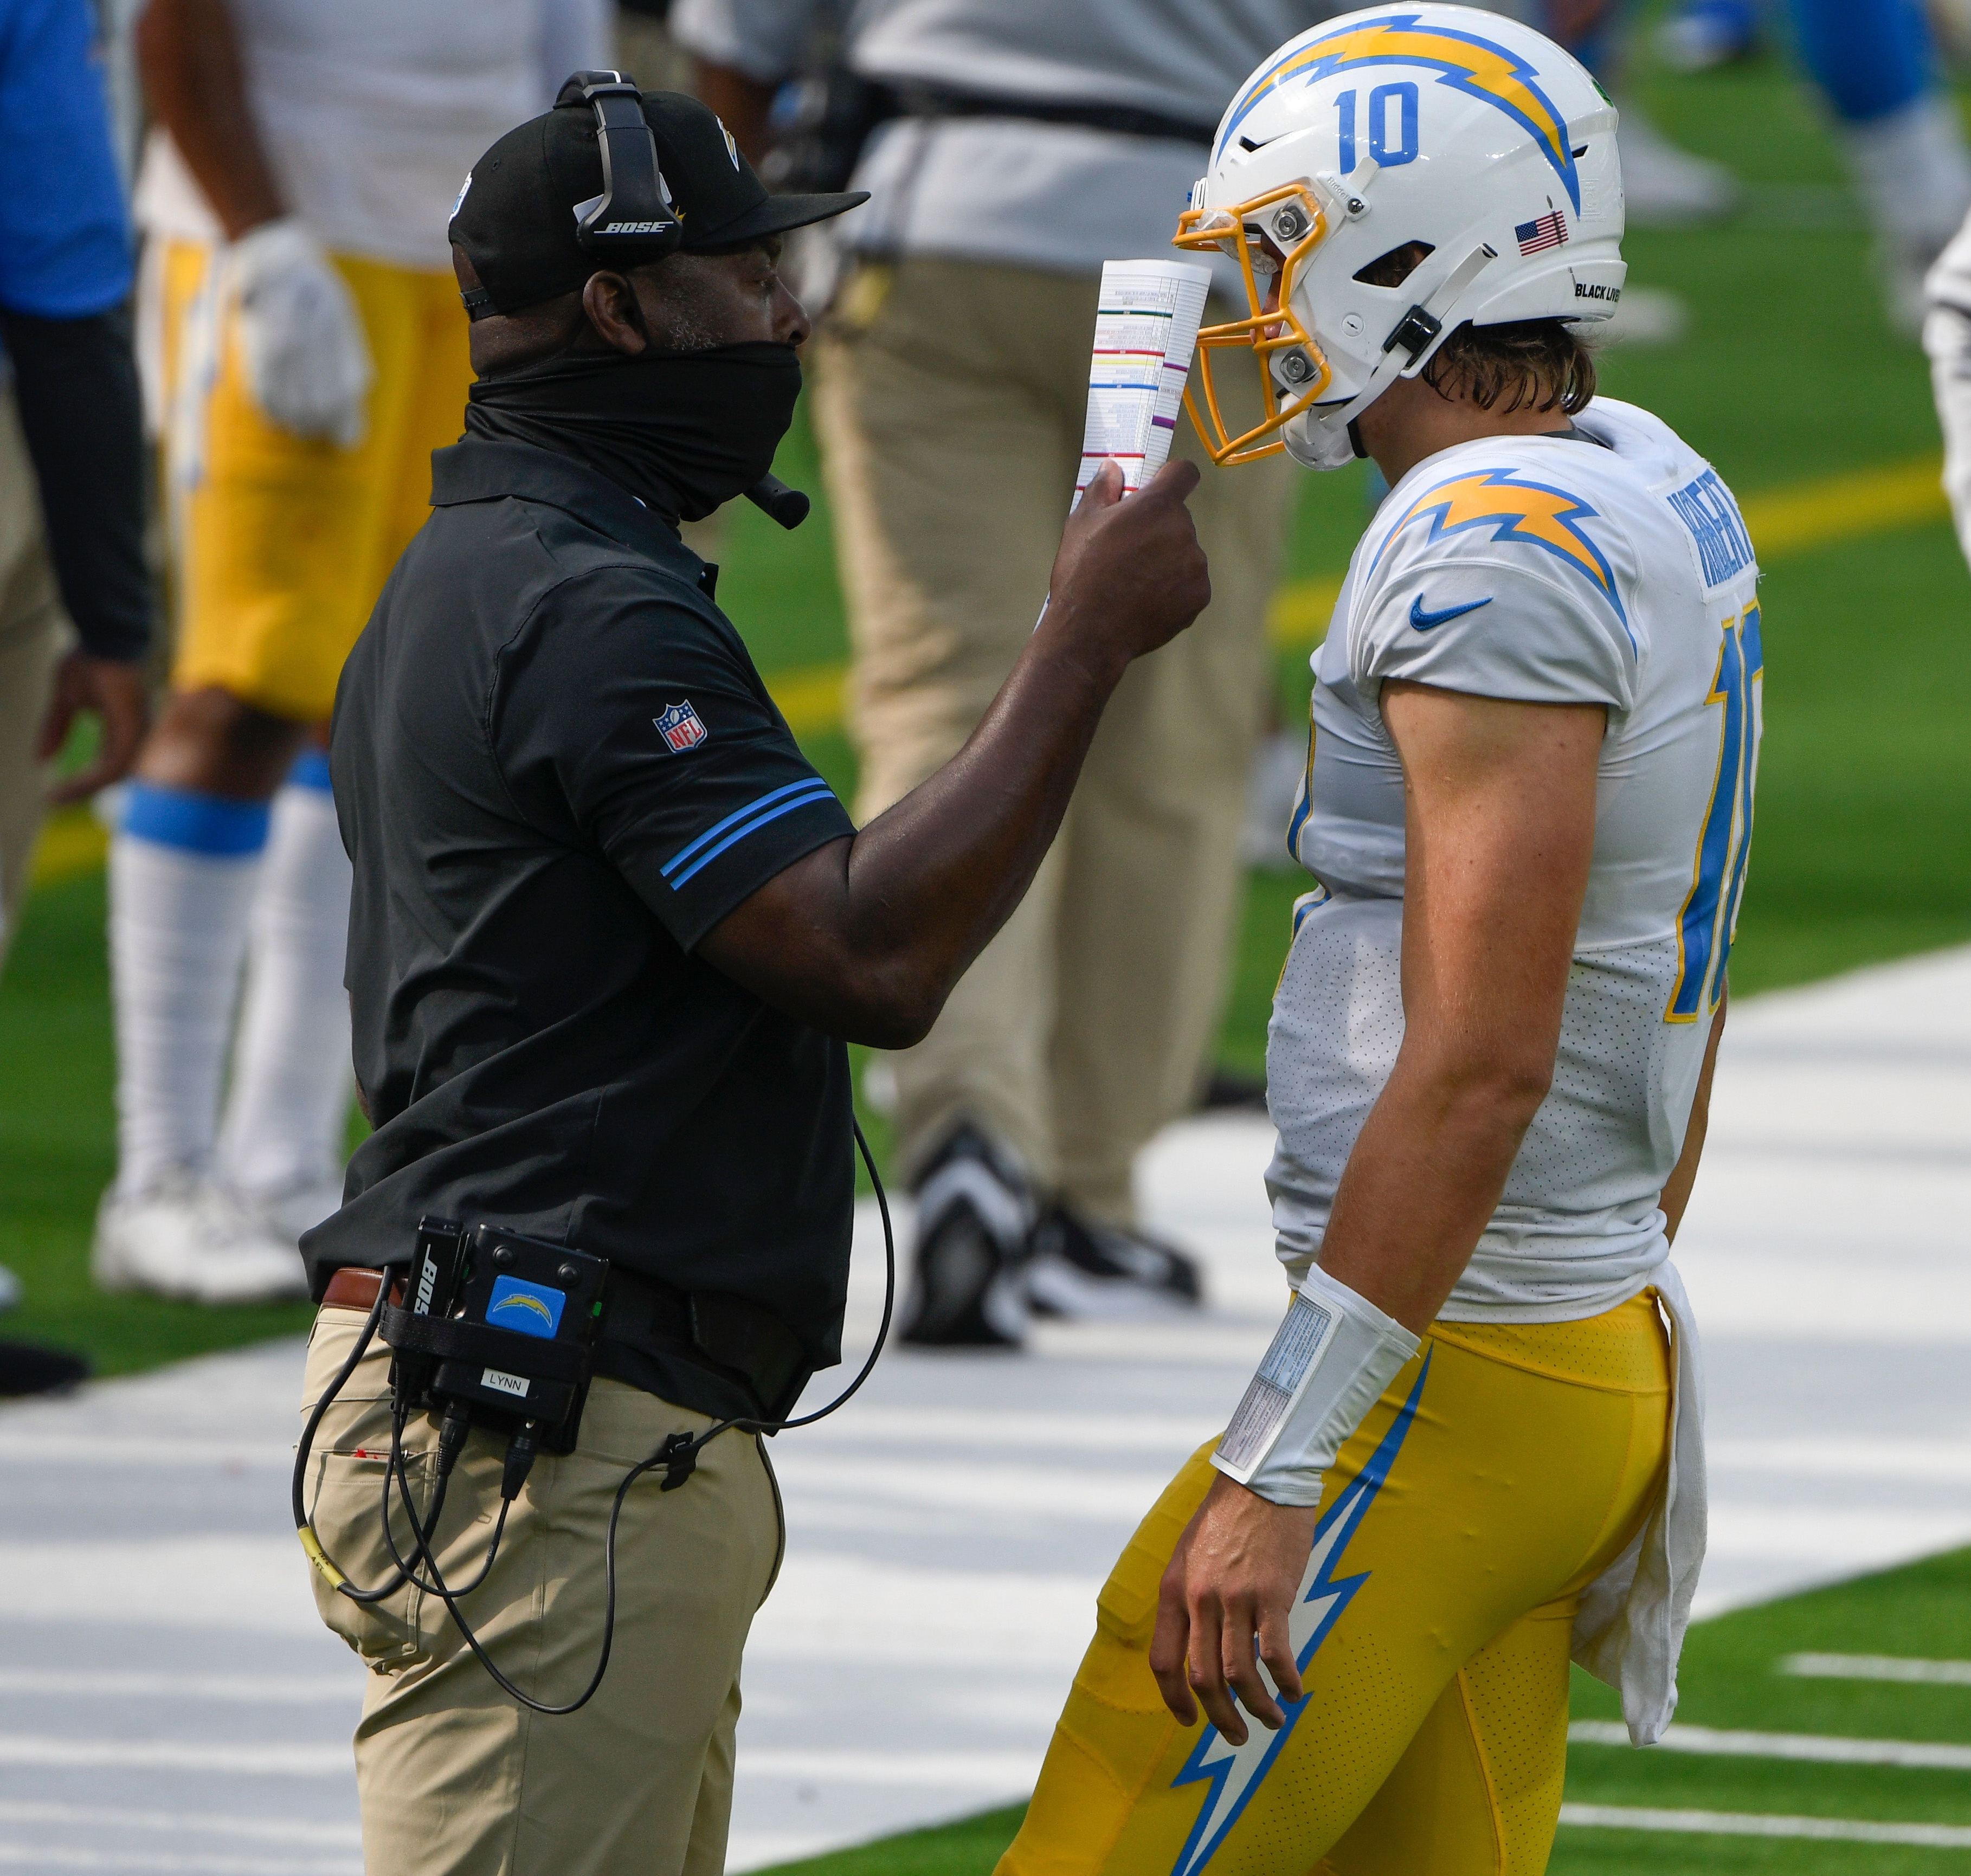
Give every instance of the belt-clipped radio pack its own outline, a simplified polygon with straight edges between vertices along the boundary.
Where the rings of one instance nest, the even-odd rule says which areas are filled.
[[[352,1348],[311,1409],[298,1446],[291,1484],[292,1509],[302,1548],[332,1591],[361,1605],[377,1604],[408,1585],[441,1599],[461,1636],[499,1688],[523,1708],[551,1716],[575,1712],[592,1698],[608,1668],[615,1623],[617,1533],[625,1500],[637,1480],[660,1470],[666,1493],[686,1484],[707,1442],[734,1428],[766,1435],[813,1423],[841,1407],[866,1381],[886,1341],[894,1298],[895,1247],[886,1196],[859,1124],[853,1135],[874,1186],[884,1228],[886,1295],[877,1339],[855,1377],[825,1407],[793,1418],[731,1416],[696,1433],[671,1432],[649,1457],[627,1470],[616,1490],[604,1540],[605,1601],[598,1657],[585,1689],[570,1701],[546,1702],[516,1685],[492,1659],[458,1605],[493,1573],[510,1512],[521,1495],[538,1452],[574,1451],[600,1334],[610,1267],[607,1259],[484,1222],[468,1226],[431,1216],[421,1220],[407,1264],[402,1253],[383,1265],[374,1301]],[[381,1534],[394,1568],[374,1587],[353,1584],[320,1542],[306,1500],[314,1441],[324,1419],[379,1334],[392,1349],[389,1447],[380,1506]],[[448,1581],[440,1562],[439,1526],[451,1480],[475,1428],[504,1441],[498,1512],[478,1572],[468,1582]],[[440,1416],[429,1500],[415,1503],[403,1437],[413,1414]]]
[[[421,1222],[401,1307],[386,1307],[380,1329],[393,1350],[393,1393],[406,1408],[464,1403],[480,1423],[535,1422],[549,1451],[572,1451],[588,1380],[608,1269],[607,1259],[484,1223],[464,1229],[449,1221],[427,1218]]]

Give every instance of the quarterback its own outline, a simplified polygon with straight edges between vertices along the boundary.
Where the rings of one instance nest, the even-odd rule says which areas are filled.
[[[1197,421],[1221,462],[1279,448],[1311,469],[1373,457],[1392,487],[1357,549],[1314,673],[1311,749],[1289,842],[1318,884],[1302,899],[1270,1028],[1268,1086],[1279,1141],[1268,1179],[1288,1311],[1222,1438],[1194,1456],[1151,1510],[1099,1598],[1098,1623],[1003,1876],[1533,1875],[1547,1865],[1562,1789],[1569,1657],[1620,1689],[1632,1738],[1653,1741],[1674,1710],[1676,1663],[1705,1542],[1701,1363],[1669,1245],[1696,1174],[1751,825],[1763,672],[1755,561],[1734,498],[1713,470],[1657,418],[1596,395],[1581,323],[1608,318],[1624,284],[1616,112],[1573,60],[1532,30],[1471,8],[1409,5],[1344,15],[1291,42],[1255,71],[1229,107],[1176,239],[1239,263],[1249,315],[1202,334]],[[1264,374],[1271,415],[1238,435],[1221,422],[1217,379],[1242,361]]]

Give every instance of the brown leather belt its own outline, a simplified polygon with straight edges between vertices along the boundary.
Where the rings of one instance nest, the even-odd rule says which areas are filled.
[[[378,1269],[357,1266],[342,1266],[332,1273],[322,1297],[322,1306],[354,1310],[367,1314],[374,1304],[383,1273]],[[400,1306],[402,1300],[401,1283],[393,1283],[391,1301]]]

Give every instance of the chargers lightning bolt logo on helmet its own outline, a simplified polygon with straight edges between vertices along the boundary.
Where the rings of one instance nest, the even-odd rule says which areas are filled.
[[[1510,117],[1531,135],[1563,184],[1577,216],[1582,209],[1580,184],[1564,116],[1536,83],[1536,70],[1507,47],[1481,34],[1422,24],[1421,15],[1396,12],[1380,18],[1351,24],[1311,43],[1296,44],[1249,81],[1226,117],[1214,156],[1222,155],[1241,124],[1269,94],[1295,80],[1310,83],[1352,69],[1399,64],[1436,68],[1439,83],[1490,104]]]

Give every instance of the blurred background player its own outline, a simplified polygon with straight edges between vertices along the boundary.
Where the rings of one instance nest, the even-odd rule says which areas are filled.
[[[87,0],[5,0],[0,10],[0,966],[15,927],[44,805],[81,800],[128,771],[142,739],[149,715],[143,663],[151,627],[151,595],[144,559],[142,419],[127,308],[132,276],[131,236]],[[40,1392],[80,1378],[80,1363],[24,1343],[0,1343],[0,1396]],[[94,759],[50,791],[46,768],[79,715],[95,717],[99,732]],[[17,1300],[19,1285],[0,1268],[0,1310]]]
[[[1171,213],[1202,167],[1215,123],[1240,77],[1268,48],[1335,9],[1288,0],[1228,8],[1209,1],[863,0],[837,15],[813,0],[680,0],[669,30],[701,62],[701,90],[756,160],[764,157],[776,86],[797,73],[819,26],[839,35],[822,111],[838,166],[876,199],[840,223],[844,266],[832,318],[817,336],[815,406],[853,643],[852,727],[862,765],[858,820],[879,814],[957,752],[1031,633],[1078,461],[1101,262],[1167,252]],[[903,1334],[917,1343],[1017,1344],[1029,1306],[1070,1315],[1153,1313],[1194,1305],[1200,1285],[1191,1260],[1136,1228],[1131,1176],[1138,1149],[1196,1099],[1221,1010],[1242,888],[1240,834],[1249,769],[1270,687],[1263,617],[1279,567],[1291,483],[1278,461],[1236,479],[1209,465],[1186,428],[1177,448],[1205,466],[1191,506],[1214,570],[1214,603],[1197,630],[1131,670],[1098,734],[1064,829],[1027,900],[959,985],[927,1041],[895,1057],[897,1168],[917,1196],[916,1279]],[[800,187],[837,187],[845,178],[809,174]]]
[[[299,0],[151,0],[137,24],[138,60],[155,120],[138,188],[145,233],[146,362],[165,436],[178,640],[168,698],[140,759],[112,845],[110,923],[119,1056],[119,1172],[99,1211],[93,1261],[99,1282],[226,1303],[303,1292],[296,1235],[337,1205],[350,1086],[343,967],[349,884],[321,751],[309,731],[328,715],[341,663],[397,555],[427,513],[430,450],[456,439],[471,373],[445,233],[470,163],[499,134],[542,106],[569,70],[607,63],[605,0],[366,0],[326,8]],[[239,1011],[226,1119],[218,1109],[236,1005]]]
[[[1832,113],[1840,145],[1875,238],[1878,272],[1890,324],[1901,337],[1915,337],[1923,319],[1923,278],[1971,204],[1971,161],[1960,114],[1943,84],[1930,10],[1920,0],[1787,0],[1784,13],[1800,57]],[[1779,7],[1748,0],[1687,0],[1663,25],[1660,44],[1670,60],[1689,70],[1721,64],[1754,54],[1769,34]],[[1723,167],[1673,151],[1673,164],[1658,161],[1669,146],[1641,122],[1625,98],[1621,136],[1632,223],[1651,222],[1661,188],[1682,176],[1700,199],[1707,171],[1722,213],[1737,192]],[[1548,28],[1606,80],[1631,9],[1621,0],[1553,0]],[[1937,6],[1940,19],[1962,33],[1966,15],[1959,0]]]

